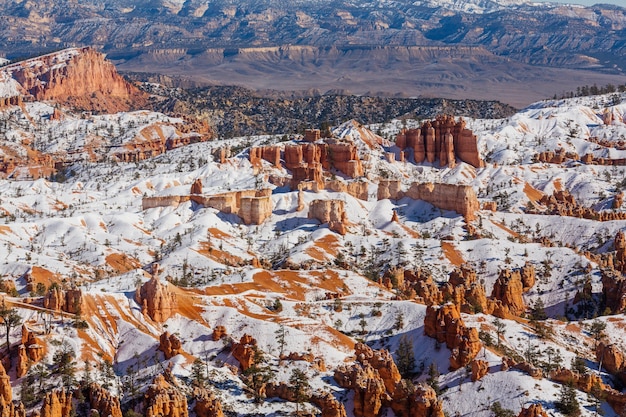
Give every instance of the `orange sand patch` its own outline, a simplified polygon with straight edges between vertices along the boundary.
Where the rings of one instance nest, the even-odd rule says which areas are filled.
[[[39,266],[33,266],[30,271],[31,285],[35,288],[37,283],[44,283],[47,287],[54,282],[59,283],[61,280],[61,276]]]
[[[354,340],[342,333],[331,327],[325,326],[321,328],[319,325],[303,325],[298,327],[308,333],[314,335],[309,342],[313,345],[318,345],[323,341],[337,348],[342,347],[347,351],[353,351],[355,344]],[[329,338],[325,338],[320,336],[329,336]]]
[[[67,209],[68,205],[58,200],[56,200],[54,204],[54,208],[57,210],[63,210]]]
[[[232,237],[232,236],[216,228],[209,228],[208,231],[212,236],[214,236],[219,239],[227,239]]]
[[[515,237],[518,237],[519,235],[519,234],[510,229],[501,223],[497,222],[496,222],[492,220],[491,222],[498,227],[508,233]]]
[[[214,247],[208,242],[200,242],[200,249],[195,251],[206,257],[214,260],[221,263],[226,263],[232,265],[239,265],[244,263],[243,259]]]
[[[332,270],[318,271],[311,271],[310,275],[318,279],[318,281],[315,286],[333,293],[340,293],[344,296],[351,294],[344,282],[337,271]]]
[[[87,227],[87,225],[84,219],[81,219],[81,224],[83,227]]]
[[[105,223],[104,222],[100,222],[99,225],[104,231],[107,231],[107,227]]]
[[[88,361],[92,362],[92,367],[94,362],[97,363],[100,361],[100,356],[104,360],[113,361],[113,357],[107,352],[103,352],[101,348],[95,340],[85,331],[78,329],[77,333],[82,342],[81,357],[82,362]]]
[[[563,189],[562,182],[560,178],[558,178],[553,181],[553,184],[556,191],[562,191]]]
[[[142,194],[141,190],[137,187],[136,186],[131,189],[131,190],[133,193],[137,195]]]
[[[329,256],[333,258],[337,256],[338,251],[339,241],[335,235],[329,234],[319,239],[314,242],[314,245],[306,249],[304,252],[313,258],[318,261],[323,261]]]
[[[573,333],[580,333],[581,330],[580,325],[579,325],[575,323],[571,323],[567,325],[566,325],[565,329]]]
[[[235,309],[239,312],[247,316],[255,319],[264,320],[270,320],[274,319],[274,316],[268,314],[264,314],[254,313],[247,307],[244,300],[239,299],[235,300],[231,299],[223,299],[223,306],[230,307]]]
[[[141,265],[138,260],[125,254],[113,253],[106,256],[105,261],[116,273],[123,273],[139,268]]]
[[[215,286],[207,287],[203,293],[210,296],[231,295],[240,294],[247,291],[257,291],[261,293],[274,292],[283,294],[287,297],[297,300],[304,301],[304,293],[307,291],[303,284],[307,283],[307,279],[300,276],[298,271],[284,270],[286,271],[261,271],[255,274],[253,278],[253,282],[249,282],[234,284],[226,284]]]
[[[441,241],[441,247],[443,252],[446,257],[453,265],[458,266],[462,265],[464,262],[462,255],[456,248],[453,243],[449,242]]]
[[[542,192],[536,189],[526,182],[523,190],[525,194],[526,194],[530,201],[535,202],[536,202],[541,199],[544,195]]]
[[[201,301],[194,293],[198,290],[190,289],[184,289],[171,285],[170,284],[169,289],[176,294],[177,308],[177,312],[183,316],[188,318],[208,327],[209,325],[201,314],[204,310],[201,305]]]
[[[138,226],[134,225],[134,227],[142,232],[147,235],[151,235],[151,232],[145,229]]]
[[[13,234],[12,229],[8,226],[4,225],[0,225],[0,234],[1,234],[5,235],[10,233]]]

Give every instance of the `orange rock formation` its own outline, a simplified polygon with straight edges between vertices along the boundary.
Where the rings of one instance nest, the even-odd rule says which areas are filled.
[[[483,167],[484,163],[479,155],[476,136],[467,128],[464,119],[456,123],[453,116],[438,116],[435,120],[424,122],[420,128],[400,131],[396,139],[396,144],[402,151],[406,148],[412,149],[414,153],[414,159],[416,163],[421,163],[425,160],[433,164],[438,158],[441,166],[449,165],[452,169],[456,164],[456,158],[475,167]]]
[[[171,358],[183,352],[182,344],[179,338],[174,334],[169,334],[169,332],[164,332],[160,337],[160,342],[157,350],[163,352],[166,360]]]
[[[541,404],[532,404],[527,408],[522,408],[522,409],[519,414],[518,417],[548,417],[548,415],[544,410]]]
[[[57,390],[46,393],[39,416],[42,417],[70,417],[72,413],[72,393],[63,389],[64,390]]]
[[[221,403],[214,393],[207,389],[195,387],[193,392],[195,401],[193,409],[197,417],[222,417],[224,416]]]
[[[254,364],[255,357],[255,353],[257,342],[253,337],[247,334],[244,334],[238,343],[233,343],[232,348],[232,353],[233,357],[239,361],[242,369],[244,371]]]
[[[145,414],[146,417],[188,417],[188,408],[187,399],[185,395],[167,382],[163,375],[157,375],[144,396]]]
[[[150,280],[142,285],[135,293],[135,300],[142,308],[142,312],[150,317],[154,321],[162,323],[175,314],[177,305],[176,295],[168,290],[169,283],[162,283],[158,277],[158,265],[154,264],[154,272]]]
[[[328,223],[329,229],[343,235],[347,232],[346,227],[347,221],[347,217],[345,212],[344,203],[342,200],[313,200],[309,207],[308,218],[312,218],[316,219],[322,223]]]
[[[119,398],[113,395],[107,390],[95,383],[92,383],[89,387],[89,392],[88,396],[91,409],[94,409],[98,411],[100,416],[117,417],[122,417],[122,413]]]
[[[489,369],[488,362],[481,360],[475,359],[470,363],[471,367],[471,381],[475,381],[479,380],[488,373]]]
[[[440,343],[446,343],[446,346],[451,350],[450,365],[451,370],[455,370],[467,365],[473,360],[480,350],[482,345],[478,336],[478,332],[476,328],[470,328],[466,327],[460,316],[459,308],[451,302],[442,306],[428,306],[426,312],[424,327],[425,334],[436,339]]]
[[[74,314],[78,314],[81,310],[82,300],[82,291],[79,289],[74,289],[64,290],[58,286],[56,287],[50,288],[44,297],[43,304],[44,308],[46,308],[57,311],[63,311]]]
[[[398,180],[381,180],[378,187],[378,191],[377,195],[379,200],[387,198],[397,200],[406,196],[415,200],[423,200],[443,210],[448,210],[455,211],[464,216],[467,221],[473,221],[476,217],[476,212],[481,208],[476,195],[472,187],[468,186],[439,183],[413,183],[404,193],[401,189],[401,182]]]

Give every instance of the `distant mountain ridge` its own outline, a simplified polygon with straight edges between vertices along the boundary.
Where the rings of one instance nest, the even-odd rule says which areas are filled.
[[[410,96],[444,96],[452,98],[501,99],[518,106],[585,84],[622,83],[626,81],[626,8],[608,5],[587,7],[520,0],[422,0],[414,2],[379,0],[360,3],[345,1],[300,1],[260,0],[241,2],[221,0],[153,1],[116,0],[75,2],[63,0],[53,3],[0,1],[0,52],[11,58],[58,48],[90,45],[108,54],[123,70],[159,72],[186,76],[209,84],[238,84],[253,88],[348,90],[353,93],[402,94]]]

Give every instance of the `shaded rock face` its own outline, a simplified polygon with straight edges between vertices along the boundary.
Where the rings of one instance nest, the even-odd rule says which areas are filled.
[[[262,190],[246,190],[229,192],[210,196],[202,195],[191,195],[190,199],[200,205],[217,209],[222,213],[239,215],[245,224],[260,224],[271,215],[273,207],[271,199],[271,190],[267,189]]]
[[[98,411],[100,416],[122,417],[122,413],[119,398],[113,395],[107,390],[95,383],[92,383],[89,387],[89,392],[88,396],[91,409],[94,409]]]
[[[72,393],[64,390],[57,390],[46,393],[40,413],[40,417],[70,417],[72,412]]]
[[[619,347],[613,344],[608,345],[603,342],[599,342],[596,348],[596,356],[597,360],[609,373],[616,374],[624,371],[625,361],[624,355]]]
[[[163,375],[158,375],[149,387],[144,396],[145,417],[188,417],[188,406],[186,396],[168,383]]]
[[[190,194],[202,194],[202,180],[199,178],[193,182],[191,187]]]
[[[169,332],[164,332],[160,337],[160,342],[157,350],[163,352],[166,360],[171,358],[183,352],[182,344],[179,338],[174,334],[169,334]]]
[[[168,290],[169,283],[162,283],[158,277],[158,265],[154,265],[155,271],[150,280],[137,289],[135,296],[135,300],[142,308],[142,312],[156,322],[162,323],[175,314],[177,306],[176,295]]]
[[[257,342],[253,337],[247,334],[244,334],[238,343],[233,343],[232,349],[232,353],[233,357],[239,361],[242,369],[244,371],[254,364],[254,359]]]
[[[448,166],[452,168],[456,165],[456,158],[478,168],[484,165],[477,148],[477,139],[471,130],[467,129],[464,120],[456,122],[453,116],[442,115],[433,120],[424,122],[420,128],[400,131],[396,139],[396,145],[402,150],[408,148],[413,149],[415,162],[419,164],[425,160],[432,164],[438,159],[441,166]]]
[[[450,365],[451,370],[455,370],[467,365],[473,360],[480,350],[482,346],[478,336],[478,332],[476,328],[467,328],[461,319],[458,307],[453,304],[449,303],[442,306],[428,306],[426,312],[424,327],[425,334],[436,339],[440,343],[446,343],[446,346],[451,350]]]
[[[357,417],[375,417],[379,416],[384,403],[390,402],[391,398],[387,392],[384,382],[377,371],[370,364],[357,364],[348,367],[342,365],[335,371],[334,378],[341,387],[354,390],[354,415]]]
[[[322,223],[329,223],[329,229],[343,235],[346,233],[346,228],[347,218],[344,207],[345,203],[341,200],[313,200],[309,207],[308,218],[312,218],[316,219]]]
[[[391,407],[397,417],[445,417],[441,401],[439,401],[435,392],[430,386],[423,384],[419,384],[415,386],[408,386],[403,380],[397,387],[395,391]]]
[[[205,389],[196,387],[193,392],[195,403],[193,410],[197,417],[222,417],[224,416],[221,403],[212,391]]]
[[[604,305],[614,314],[622,313],[626,308],[626,278],[619,271],[611,270],[602,270],[602,292]]]
[[[379,374],[383,381],[387,391],[393,393],[397,384],[402,379],[399,371],[389,351],[385,349],[375,350],[362,343],[357,343],[355,346],[355,351],[358,361],[362,363],[368,363],[379,372]]]
[[[24,406],[22,402],[15,403],[11,402],[7,402],[4,397],[0,396],[0,417],[26,417],[26,411]]]
[[[527,207],[526,212],[530,214],[541,214],[565,216],[581,218],[599,221],[605,221],[622,220],[626,219],[626,212],[618,211],[598,211],[592,207],[586,207],[578,203],[572,195],[566,190],[556,191],[551,195],[544,195],[538,202],[539,204],[532,207]],[[619,164],[626,165],[626,160]],[[581,160],[585,163],[585,157]],[[614,162],[618,160],[610,160]]]
[[[6,78],[11,78],[17,81],[21,94],[38,101],[53,100],[59,103],[84,110],[112,113],[129,110],[145,106],[147,102],[147,95],[139,90],[118,74],[113,64],[104,59],[104,55],[90,48],[74,48],[34,58],[4,67],[2,71]]]
[[[212,340],[217,341],[221,339],[227,335],[227,331],[225,326],[219,325],[214,328],[214,329],[212,333]]]
[[[472,221],[476,219],[476,212],[481,208],[475,192],[471,186],[439,183],[413,183],[406,192],[401,190],[401,182],[398,180],[380,180],[377,194],[378,200],[389,198],[395,200],[407,197],[417,200],[423,200],[442,210],[448,210],[455,211],[465,217],[466,221]]]

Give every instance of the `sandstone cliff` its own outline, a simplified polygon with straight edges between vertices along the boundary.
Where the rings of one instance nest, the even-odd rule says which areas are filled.
[[[43,304],[44,308],[59,311],[63,311],[74,314],[78,314],[81,310],[82,300],[82,291],[79,289],[73,289],[65,290],[57,286],[56,287],[50,288],[44,297]]]
[[[475,192],[471,186],[458,185],[441,183],[413,183],[407,191],[402,191],[401,182],[398,180],[380,180],[377,195],[379,200],[387,198],[397,200],[406,196],[415,200],[423,200],[442,210],[448,210],[455,211],[464,216],[467,221],[473,221],[476,217],[476,212],[481,209]]]
[[[84,110],[112,113],[144,107],[147,103],[147,95],[136,88],[119,75],[112,63],[104,59],[104,55],[90,48],[73,48],[30,59],[7,66],[1,69],[6,79],[14,79],[18,84],[18,89],[20,94],[34,100],[52,100],[68,106]]]

